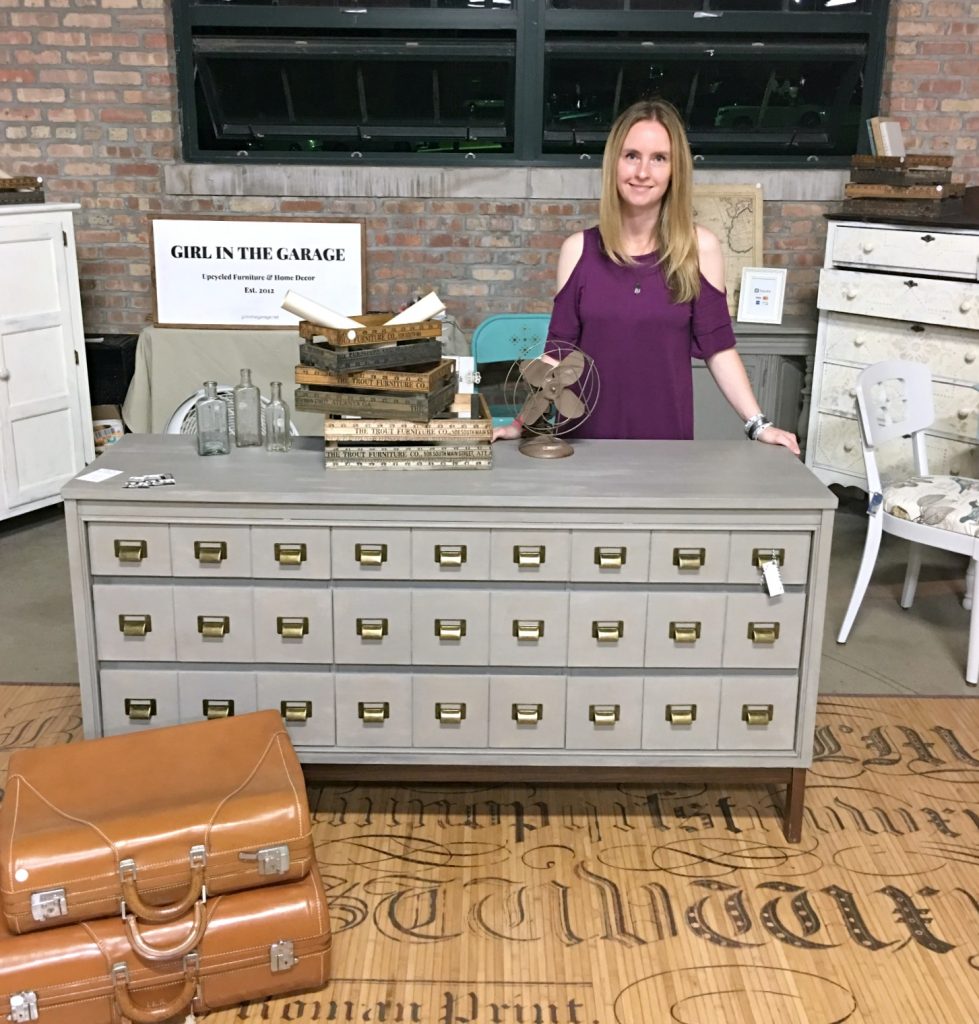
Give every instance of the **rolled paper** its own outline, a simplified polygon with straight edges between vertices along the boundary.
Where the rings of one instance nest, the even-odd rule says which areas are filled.
[[[445,310],[445,306],[434,291],[432,291],[387,321],[385,325],[393,325],[413,323],[418,323],[432,318]]]
[[[338,329],[350,329],[357,330],[362,329],[364,325],[319,303],[290,290],[286,292],[281,304],[282,308],[305,320],[321,326]]]

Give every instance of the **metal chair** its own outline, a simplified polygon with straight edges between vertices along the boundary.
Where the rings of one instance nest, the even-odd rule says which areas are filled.
[[[186,434],[197,435],[196,411],[196,402],[205,396],[205,391],[202,387],[182,402],[174,411],[164,428],[163,434]],[[233,398],[233,386],[219,384],[217,388],[218,396],[228,405],[230,434],[234,437],[235,425]],[[299,436],[299,432],[294,422],[290,418],[290,432],[292,436]],[[269,399],[262,395],[261,400],[263,407],[269,404]],[[263,437],[265,432],[264,416],[261,425]]]
[[[543,353],[550,319],[549,314],[510,313],[490,316],[476,327],[472,337],[471,348],[475,370],[480,376],[479,390],[487,400],[493,419],[494,427],[509,424],[517,413],[519,406],[511,404],[503,393],[508,372],[515,360],[533,358]]]
[[[857,377],[856,396],[869,498],[867,538],[853,591],[837,640],[844,644],[855,621],[875,565],[883,531],[911,542],[900,605],[909,609],[913,603],[921,561],[920,544],[966,555],[971,559],[967,582],[967,608],[971,606],[968,649],[965,679],[971,685],[979,684],[979,606],[976,565],[979,554],[979,478],[929,475],[924,430],[934,422],[931,373],[926,365],[898,360],[877,363],[865,368]],[[915,476],[883,486],[875,451],[882,443],[901,438],[909,439],[913,449]]]

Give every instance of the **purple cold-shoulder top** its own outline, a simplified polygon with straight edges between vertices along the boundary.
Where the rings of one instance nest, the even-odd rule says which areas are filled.
[[[601,391],[590,416],[573,430],[573,437],[609,439],[690,439],[694,438],[692,357],[705,359],[736,344],[725,295],[701,275],[701,293],[693,302],[673,303],[655,253],[640,257],[635,266],[619,266],[606,257],[597,226],[585,230],[582,256],[562,289],[555,296],[548,337],[578,345],[594,360]]]

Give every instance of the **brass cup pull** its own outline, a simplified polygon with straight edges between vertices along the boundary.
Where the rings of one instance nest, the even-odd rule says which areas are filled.
[[[699,569],[705,565],[706,557],[706,552],[705,548],[700,547],[698,548],[673,548],[673,565],[681,570],[689,571]]]
[[[305,542],[289,543],[284,543],[276,542],[274,545],[274,556],[275,560],[279,565],[286,566],[294,566],[299,565],[307,560],[307,548]]]
[[[747,638],[756,644],[763,645],[773,645],[779,636],[779,622],[748,622]]]
[[[202,564],[219,564],[227,558],[227,543],[224,541],[194,541],[194,557]]]
[[[143,637],[148,633],[152,631],[152,619],[150,614],[120,614],[118,618],[120,632],[121,631],[125,637]]]
[[[114,554],[119,561],[125,563],[139,563],[148,556],[148,546],[146,540],[131,540],[115,539],[114,544]]]
[[[453,545],[437,544],[434,547],[434,560],[439,566],[454,567],[460,566],[467,561],[467,546],[464,544]]]
[[[202,637],[207,638],[222,638],[230,633],[230,616],[215,616],[199,615],[197,618],[197,628]]]
[[[371,544],[357,543],[355,546],[355,559],[360,565],[367,566],[376,566],[381,565],[387,561],[388,555],[387,544],[383,543],[377,544]]]
[[[280,713],[282,718],[288,723],[299,723],[308,721],[312,716],[312,701],[284,700],[280,702]]]
[[[436,702],[435,707],[435,717],[439,722],[449,724],[457,724],[466,719],[466,704],[463,702]]]
[[[519,724],[533,724],[535,725],[541,721],[543,717],[543,704],[526,704],[514,703],[512,706],[512,718]]]
[[[371,640],[380,640],[389,633],[388,618],[384,617],[378,619],[356,618],[356,632],[362,639]]]
[[[545,545],[514,545],[513,550],[513,562],[521,567],[538,567],[544,564],[546,560],[546,550]]]
[[[701,635],[701,621],[685,622],[678,622],[672,621],[669,627],[669,638],[678,644],[695,644]]]
[[[466,635],[467,625],[465,619],[434,619],[434,634],[441,640],[459,641]]]
[[[278,616],[276,620],[277,626],[277,634],[286,639],[300,639],[309,633],[309,621],[308,617],[292,617]]]
[[[611,621],[592,621],[592,638],[596,639],[598,643],[611,643],[616,642],[622,639],[624,635],[624,623],[621,619]]]
[[[619,547],[608,547],[596,546],[594,549],[594,562],[601,568],[620,568],[626,564],[627,549],[623,546]]]
[[[780,568],[785,565],[785,548],[754,548],[752,551],[751,562],[752,566],[759,569],[765,564],[775,560]]]
[[[599,705],[591,704],[589,707],[589,720],[599,726],[613,726],[619,721],[620,715],[620,704],[608,705]]]
[[[520,641],[536,641],[543,638],[545,625],[544,620],[513,620],[512,628],[513,636]]]
[[[390,717],[390,709],[389,702],[363,702],[358,702],[358,716],[363,722],[371,724],[380,724]]]
[[[773,721],[773,705],[769,704],[765,705],[752,705],[746,704],[742,706],[742,721],[746,722],[749,726],[768,726]]]
[[[155,698],[126,698],[124,701],[124,711],[127,717],[132,721],[148,721],[157,715],[157,704]]]
[[[678,704],[667,704],[665,710],[665,718],[671,725],[682,726],[688,726],[695,722],[697,717],[697,704],[682,705]]]
[[[230,699],[223,699],[219,700],[211,699],[204,699],[202,703],[203,711],[203,715],[206,719],[213,720],[234,717],[234,700]]]

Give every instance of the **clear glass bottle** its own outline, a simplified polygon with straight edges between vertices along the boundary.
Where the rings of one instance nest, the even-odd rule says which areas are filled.
[[[229,409],[227,404],[218,394],[216,381],[204,381],[205,394],[195,405],[198,453],[204,455],[229,454],[230,448]]]
[[[251,370],[242,368],[240,383],[234,386],[233,391],[234,423],[235,443],[237,447],[260,446],[262,442],[261,432],[262,418],[262,409],[260,391],[257,385],[253,384],[251,378]]]
[[[267,450],[271,452],[284,452],[290,450],[292,444],[290,421],[290,415],[288,406],[282,398],[282,382],[272,381],[270,385],[271,398],[264,410],[265,426],[265,440]]]

